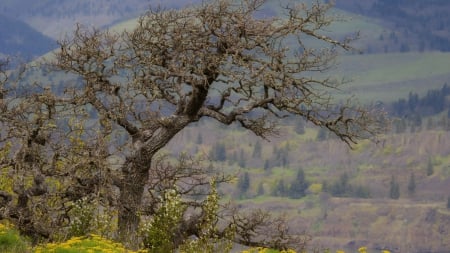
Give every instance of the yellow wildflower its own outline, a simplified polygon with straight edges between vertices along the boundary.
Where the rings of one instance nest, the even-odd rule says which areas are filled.
[[[360,247],[358,250],[359,253],[367,253],[367,247]]]

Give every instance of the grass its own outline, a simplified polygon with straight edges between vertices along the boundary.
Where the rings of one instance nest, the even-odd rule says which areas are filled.
[[[6,224],[0,223],[0,252],[5,253],[24,253],[29,252],[29,242],[25,239],[20,236],[18,231],[8,224]]]
[[[421,95],[430,89],[434,89],[441,88],[450,75],[450,70],[447,68],[450,63],[450,53],[433,52],[429,53],[420,53],[412,52],[410,53],[397,53],[385,54],[363,55],[356,55],[342,56],[339,64],[334,71],[336,75],[347,78],[351,78],[352,82],[343,86],[344,93],[339,96],[350,95],[350,89],[355,96],[362,101],[376,101],[391,102],[401,98],[406,98],[410,90]]]

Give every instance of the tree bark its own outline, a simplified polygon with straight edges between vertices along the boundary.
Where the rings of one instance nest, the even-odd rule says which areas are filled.
[[[120,186],[120,190],[118,214],[118,219],[119,239],[126,246],[132,249],[137,249],[140,243],[137,239],[140,220],[140,213],[145,187],[148,182],[153,156],[163,147],[180,131],[190,123],[197,120],[196,118],[184,116],[176,116],[166,119],[165,125],[154,131],[149,139],[141,135],[136,136],[134,141],[136,152],[126,160],[122,168],[122,176]]]
[[[136,250],[140,243],[136,240],[140,221],[139,211],[141,207],[145,186],[148,180],[151,160],[151,156],[145,166],[146,167],[141,167],[140,163],[133,162],[129,162],[123,166],[125,166],[122,172],[123,176],[120,189],[120,193],[118,215],[118,223],[119,239],[128,247]]]

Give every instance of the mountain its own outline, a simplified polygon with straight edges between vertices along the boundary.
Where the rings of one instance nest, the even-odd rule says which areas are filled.
[[[383,42],[383,47],[381,52],[432,51],[450,51],[450,30],[448,29],[450,25],[450,1],[444,0],[367,0],[363,1],[357,0],[337,0],[336,7],[342,9],[361,15],[374,18],[382,25],[392,30],[379,37],[379,40]]]
[[[40,1],[28,0],[3,0],[0,9],[0,14],[16,17],[46,35],[55,39],[61,39],[74,28],[76,23],[98,27],[108,27],[115,23],[139,16],[151,7],[156,9],[159,5],[163,8],[176,8],[200,2],[200,0],[181,1],[171,0],[166,1],[158,0],[129,0],[125,1],[117,0],[85,0],[81,1],[67,0],[44,0]]]
[[[22,21],[16,20],[0,14],[0,54],[9,55],[20,55],[21,57],[28,58],[41,55],[55,48],[56,44],[54,40],[40,33]]]

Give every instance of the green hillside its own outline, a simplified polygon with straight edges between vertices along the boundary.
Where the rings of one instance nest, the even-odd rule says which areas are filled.
[[[371,102],[379,101],[388,102],[393,102],[399,98],[406,97],[410,91],[420,94],[425,94],[428,90],[441,88],[443,84],[450,82],[450,53],[435,52],[423,53],[413,53],[401,53],[358,55],[352,55],[342,56],[339,60],[338,65],[332,74],[351,80],[349,84],[344,86],[347,95],[351,93],[362,101]]]

